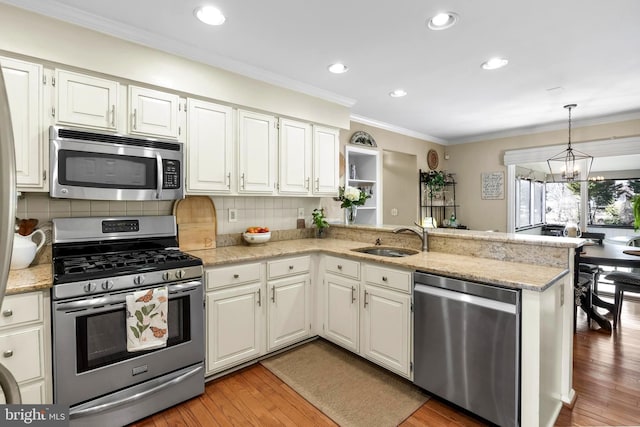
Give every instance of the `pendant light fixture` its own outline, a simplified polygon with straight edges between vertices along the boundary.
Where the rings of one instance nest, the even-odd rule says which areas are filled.
[[[547,160],[552,179],[554,182],[558,181],[555,176],[562,176],[561,181],[571,182],[580,179],[580,171],[576,168],[576,163],[580,164],[584,160],[587,165],[586,174],[587,179],[593,162],[593,156],[581,152],[572,148],[571,141],[571,110],[577,106],[577,104],[568,104],[563,107],[569,110],[568,144],[565,150]]]

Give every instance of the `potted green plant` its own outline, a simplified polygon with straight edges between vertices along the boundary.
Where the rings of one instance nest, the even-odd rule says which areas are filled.
[[[324,214],[324,209],[314,209],[312,213],[312,220],[314,224],[317,229],[317,237],[322,238],[324,231],[324,229],[329,227],[329,223],[328,223]]]
[[[433,170],[428,172],[424,172],[422,177],[423,181],[427,187],[428,191],[429,197],[433,197],[434,194],[442,190],[446,184],[445,173],[442,171],[437,171]]]

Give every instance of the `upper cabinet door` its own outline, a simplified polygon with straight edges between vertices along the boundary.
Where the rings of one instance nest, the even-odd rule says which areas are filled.
[[[230,107],[192,99],[187,99],[188,112],[187,157],[187,190],[192,193],[230,193],[232,176],[234,172],[233,163],[234,158],[233,153],[234,142],[233,123],[233,109]]]
[[[339,183],[339,131],[336,129],[314,125],[313,130],[313,184],[312,191],[314,195],[328,195],[333,196],[337,195]]]
[[[307,195],[311,193],[311,184],[312,138],[311,125],[306,123],[285,119],[280,119],[279,138],[279,192],[283,193]]]
[[[132,134],[156,136],[178,139],[180,130],[178,123],[179,117],[180,99],[178,95],[146,88],[134,86],[129,86],[129,132]]]
[[[56,124],[67,124],[113,131],[117,130],[117,115],[119,83],[114,81],[99,78],[62,70],[56,70],[57,105]]]
[[[33,190],[35,188],[41,189],[45,186],[43,168],[45,155],[43,135],[42,114],[43,109],[42,98],[42,79],[43,69],[41,65],[0,57],[0,63],[5,81],[12,122],[15,147],[17,186]]]
[[[239,158],[238,183],[238,193],[250,193],[273,194],[275,189],[276,165],[277,131],[276,126],[277,122],[275,117],[268,115],[238,110],[238,140],[239,144],[238,151]]]

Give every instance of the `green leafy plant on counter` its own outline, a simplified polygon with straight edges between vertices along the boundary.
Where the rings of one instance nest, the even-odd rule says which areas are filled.
[[[312,220],[314,224],[318,230],[319,234],[323,233],[324,229],[329,227],[329,223],[328,223],[324,214],[324,209],[314,209],[312,213]]]

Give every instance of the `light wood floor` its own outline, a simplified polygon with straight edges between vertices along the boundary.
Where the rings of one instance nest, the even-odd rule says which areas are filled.
[[[563,408],[557,421],[556,426],[603,426],[640,425],[640,303],[624,302],[620,328],[611,335],[597,330],[588,330],[585,314],[579,311],[576,334],[574,338],[574,387],[578,396],[573,410]],[[198,426],[238,426],[243,425],[266,426],[336,426],[333,422],[265,368],[257,364],[207,384],[205,394],[140,421],[133,427]],[[400,425],[404,427],[423,426],[475,426],[486,425],[478,419],[436,399],[430,399],[405,421]]]

